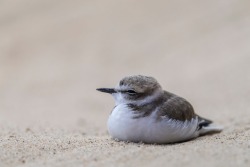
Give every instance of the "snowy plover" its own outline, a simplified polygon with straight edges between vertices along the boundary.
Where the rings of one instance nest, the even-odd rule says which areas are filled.
[[[194,113],[194,110],[192,106],[187,100],[172,93],[163,90],[159,84],[154,78],[139,75],[137,76],[131,76],[123,78],[115,88],[102,88],[96,89],[99,91],[112,94],[115,100],[115,106],[108,120],[108,130],[110,135],[115,139],[134,142],[155,143],[162,144],[186,141],[204,134],[222,131],[222,127],[213,125],[211,121],[201,117]]]

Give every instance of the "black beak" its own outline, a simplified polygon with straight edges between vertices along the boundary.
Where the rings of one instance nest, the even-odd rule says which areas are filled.
[[[99,88],[95,90],[102,92],[107,93],[113,94],[111,93],[116,93],[115,89],[111,88]]]

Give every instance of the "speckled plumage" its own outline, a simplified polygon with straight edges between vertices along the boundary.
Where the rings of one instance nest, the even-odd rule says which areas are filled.
[[[170,143],[184,141],[212,132],[219,132],[223,129],[218,126],[214,126],[211,121],[198,116],[194,111],[193,107],[187,100],[172,93],[162,90],[161,86],[154,78],[138,75],[136,76],[131,76],[123,78],[119,83],[117,87],[113,89],[103,88],[97,89],[100,91],[112,94],[115,99],[116,105],[109,117],[108,124],[108,129],[111,136],[115,139],[135,142],[156,143]]]

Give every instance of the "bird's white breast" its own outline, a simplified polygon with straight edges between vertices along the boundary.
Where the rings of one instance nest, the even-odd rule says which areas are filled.
[[[198,136],[198,132],[196,131],[198,122],[197,117],[189,121],[184,121],[186,122],[170,119],[166,117],[160,119],[156,119],[156,114],[157,110],[152,112],[152,114],[148,116],[139,118],[132,118],[135,116],[133,111],[128,108],[126,104],[118,104],[114,109],[110,115],[108,121],[108,130],[111,136],[116,139],[126,141],[140,142],[141,141],[147,143],[169,143],[173,142],[184,141]]]

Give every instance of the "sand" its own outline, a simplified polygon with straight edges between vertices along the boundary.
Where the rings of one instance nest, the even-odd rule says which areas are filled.
[[[11,2],[5,0],[0,2],[0,167],[19,166],[25,167],[56,166],[157,166],[179,167],[186,166],[198,167],[203,166],[233,167],[237,166],[246,167],[250,166],[250,65],[250,18],[249,1],[237,1],[229,0],[217,1],[213,0],[209,1],[184,0],[176,1],[126,1],[114,0],[90,1],[42,0],[38,1],[26,0]],[[199,115],[208,118],[225,127],[222,133],[201,137],[188,142],[168,145],[152,145],[118,142],[111,139],[107,132],[106,124],[108,116],[114,105],[112,97],[94,90],[99,87],[113,87],[123,76],[138,74],[154,76],[161,84],[164,89],[184,97],[190,101]]]

